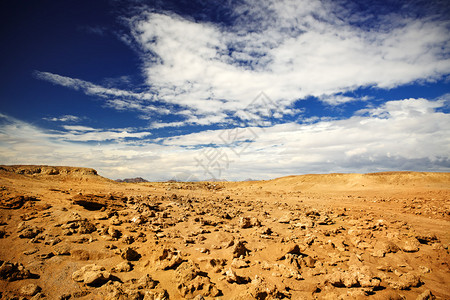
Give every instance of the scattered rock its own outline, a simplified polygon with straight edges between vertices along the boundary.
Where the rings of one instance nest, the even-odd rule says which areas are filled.
[[[135,250],[129,247],[128,247],[125,249],[121,250],[121,257],[129,261],[136,261],[140,259],[141,257],[141,255]]]
[[[235,298],[237,300],[246,300],[250,299],[263,300],[276,299],[291,298],[288,292],[280,292],[277,287],[277,286],[271,283],[267,282],[262,278],[256,276],[254,280],[253,279],[247,289]]]
[[[130,244],[134,243],[135,240],[133,236],[128,235],[124,235],[121,239],[122,242],[126,244]]]
[[[34,238],[43,231],[42,228],[39,228],[35,226],[23,225],[18,225],[20,226],[19,230],[20,234],[19,233],[19,238],[25,238],[30,239]]]
[[[132,270],[133,268],[132,264],[127,261],[126,261],[119,263],[116,267],[112,268],[112,272],[128,272]]]
[[[18,209],[23,207],[25,203],[30,202],[40,201],[40,200],[34,197],[26,196],[22,195],[18,195],[10,198],[4,199],[0,199],[0,208],[5,209]]]
[[[353,266],[347,271],[336,271],[328,275],[326,279],[327,282],[336,287],[348,287],[346,288],[355,287],[376,287],[380,286],[381,279],[372,275],[372,274],[366,266],[361,268]]]
[[[149,291],[147,290],[145,291],[143,300],[169,300],[169,295],[167,291],[163,289],[156,289],[158,290],[153,290]]]
[[[136,286],[139,289],[152,289],[156,287],[158,283],[159,282],[154,280],[149,276],[151,275],[147,274],[143,276],[137,281]]]
[[[104,284],[109,281],[111,274],[106,271],[104,267],[95,264],[91,264],[83,267],[77,271],[72,274],[72,279],[77,282],[83,282],[89,286],[98,287]]]
[[[291,216],[290,215],[286,215],[284,216],[279,219],[278,220],[279,223],[283,223],[286,224],[290,223],[291,219]]]
[[[109,227],[107,231],[108,235],[109,235],[113,238],[118,239],[122,236],[122,233],[117,229],[113,227]]]
[[[426,290],[415,299],[417,300],[429,300],[436,299],[436,297],[432,294],[430,290]]]
[[[388,241],[389,242],[377,242],[374,248],[374,250],[372,254],[372,256],[377,257],[383,257],[388,253],[395,253],[401,249],[398,246],[392,242]]]
[[[439,241],[438,237],[434,234],[429,234],[427,235],[422,235],[416,236],[416,239],[420,242],[418,243],[425,244],[432,244],[438,242],[440,242]]]
[[[244,257],[248,255],[250,251],[247,249],[243,241],[238,241],[235,245],[232,252],[234,258]]]
[[[300,255],[302,255],[300,248],[298,244],[286,244],[288,245],[283,245],[276,249],[277,253],[283,253],[276,258],[278,260],[283,260],[285,259],[287,254],[291,254],[299,256]]]
[[[173,269],[177,268],[183,261],[183,259],[180,254],[176,249],[172,248],[162,248],[156,255],[156,256],[155,260],[159,268],[160,269],[164,270]]]
[[[5,261],[0,261],[0,278],[4,280],[10,281],[21,280],[29,278],[36,278],[36,275],[31,274],[31,272],[25,268],[22,264],[18,263],[13,263]]]
[[[242,268],[246,268],[250,266],[249,265],[248,262],[242,259],[238,258],[234,258],[231,264],[232,267],[238,269]]]
[[[423,283],[418,275],[406,273],[401,275],[398,280],[396,280],[388,279],[387,281],[390,287],[394,289],[404,290],[408,290],[412,287],[417,287],[419,286]]]
[[[85,219],[86,220],[79,221],[78,225],[79,227],[78,232],[81,234],[88,234],[93,232],[97,230],[96,226],[87,220]]]
[[[41,287],[33,283],[23,286],[20,290],[20,293],[25,296],[30,296],[30,297],[35,295],[41,291]]]
[[[245,284],[251,281],[249,277],[245,277],[239,276],[232,270],[231,269],[227,270],[225,275],[226,277],[226,281],[230,283]]]
[[[408,238],[410,239],[403,240],[401,243],[401,250],[405,252],[415,252],[419,251],[420,246],[420,242],[415,238]]]
[[[221,294],[220,290],[212,283],[205,273],[200,271],[200,270],[196,264],[189,260],[179,265],[179,266],[176,270],[176,277],[178,284],[178,289],[180,293],[183,297],[187,297],[192,298],[193,294],[200,292],[204,296],[210,296],[215,297]]]
[[[71,247],[69,244],[65,243],[61,243],[59,244],[54,246],[53,248],[53,252],[57,255],[70,255]]]
[[[252,225],[249,217],[241,217],[239,221],[239,227],[245,229],[245,228],[249,228],[253,226]]]

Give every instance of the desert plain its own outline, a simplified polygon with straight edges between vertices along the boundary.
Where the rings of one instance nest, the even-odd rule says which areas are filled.
[[[101,177],[95,170],[87,168],[39,166],[0,166],[0,299],[364,299],[450,299],[450,173],[396,172],[361,174],[334,174],[290,176],[266,181],[224,182],[165,182],[121,183]]]

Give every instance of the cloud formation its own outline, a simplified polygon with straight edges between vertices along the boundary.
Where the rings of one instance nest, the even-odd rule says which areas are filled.
[[[62,115],[64,116],[56,117],[48,117],[42,118],[47,121],[58,122],[76,122],[81,120],[81,118],[77,116],[71,115]]]
[[[292,174],[343,172],[368,172],[392,170],[450,171],[450,160],[448,154],[450,147],[450,115],[439,110],[447,107],[450,99],[447,94],[438,100],[408,99],[387,102],[377,107],[368,106],[347,119],[335,120],[318,120],[308,124],[287,123],[264,127],[248,127],[206,131],[162,139],[152,137],[143,132],[135,132],[117,129],[104,131],[88,127],[66,125],[66,133],[44,130],[22,121],[2,115],[0,129],[0,160],[6,164],[27,163],[40,163],[60,165],[79,165],[82,160],[86,166],[95,167],[102,175],[114,178],[119,177],[140,176],[152,180],[168,179],[179,174],[191,174],[198,178],[226,178],[232,180],[242,180],[247,178],[266,179]],[[105,141],[114,137],[105,144],[89,143],[84,141]],[[146,139],[130,140],[126,137],[145,137]]]
[[[75,90],[103,101],[102,106],[116,110],[135,112],[139,119],[148,122],[147,128],[96,128],[83,125],[79,118],[69,115],[45,119],[56,122],[67,122],[57,131],[49,131],[4,115],[0,127],[0,158],[6,163],[40,162],[50,164],[76,164],[81,161],[110,177],[129,177],[140,176],[151,180],[168,179],[179,174],[192,174],[198,178],[244,179],[250,177],[264,179],[293,174],[336,172],[368,172],[394,170],[449,171],[450,123],[448,111],[449,94],[436,99],[410,98],[386,102],[378,97],[393,88],[448,80],[450,65],[450,20],[430,9],[419,13],[410,13],[411,1],[392,10],[373,4],[366,10],[355,9],[359,2],[302,0],[227,1],[228,20],[214,22],[165,10],[139,6],[125,22],[127,32],[115,33],[139,54],[143,83],[126,87],[133,77],[126,76],[104,79],[101,84],[50,72],[35,71],[36,78]],[[349,106],[362,108],[356,112],[346,112],[347,118],[315,116],[300,104],[303,100],[318,101],[332,110],[344,109]],[[363,93],[370,90],[381,93]]]
[[[345,9],[326,2],[306,1],[263,1],[256,4],[250,0],[235,8],[235,14],[240,16],[233,25],[225,27],[217,24],[196,22],[176,15],[151,12],[146,12],[130,21],[133,37],[142,50],[142,57],[148,85],[155,89],[159,97],[166,101],[186,105],[196,112],[204,114],[240,110],[246,107],[261,90],[281,105],[287,106],[300,99],[310,96],[315,96],[326,101],[332,97],[342,103],[353,99],[333,96],[361,87],[391,88],[419,80],[432,81],[447,75],[450,67],[449,21],[426,18],[412,18],[399,15],[385,16],[382,27],[365,30],[340,19],[336,12]]]
[[[269,0],[256,2],[248,0],[230,7],[233,18],[230,24],[204,22],[164,11],[144,9],[128,20],[130,35],[122,37],[139,50],[147,90],[138,92],[104,87],[78,79],[50,73],[37,71],[37,77],[60,85],[79,90],[87,94],[104,98],[107,106],[119,110],[137,110],[143,119],[153,119],[151,128],[176,127],[188,125],[204,125],[239,122],[239,112],[247,107],[262,90],[277,104],[281,112],[292,113],[292,104],[311,95],[328,104],[335,105],[367,99],[348,96],[344,94],[363,87],[387,89],[417,82],[432,82],[446,77],[450,68],[450,21],[433,15],[413,16],[396,12],[374,15],[369,11],[364,15],[355,13],[346,1],[285,0],[281,1]],[[177,115],[177,120],[169,123],[156,121],[158,115]],[[363,26],[370,20],[371,26]]]

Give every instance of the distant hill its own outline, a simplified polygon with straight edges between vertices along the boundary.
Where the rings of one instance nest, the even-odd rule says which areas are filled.
[[[144,179],[141,177],[136,177],[134,178],[129,178],[121,179],[117,179],[116,182],[135,183],[149,182],[147,181],[149,180]]]
[[[95,181],[110,181],[110,179],[105,178],[99,175],[95,169],[89,168],[77,167],[59,166],[37,165],[0,165],[0,177],[15,177],[19,176],[31,178],[51,178],[55,180]]]

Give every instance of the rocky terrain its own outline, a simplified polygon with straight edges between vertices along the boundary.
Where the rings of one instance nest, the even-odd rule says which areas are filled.
[[[312,299],[450,299],[449,243],[450,239],[450,173],[427,173],[401,172],[366,174],[339,174],[292,176],[269,181],[235,182],[211,182],[121,183],[103,178],[93,169],[40,166],[0,166],[0,298],[5,299]]]

